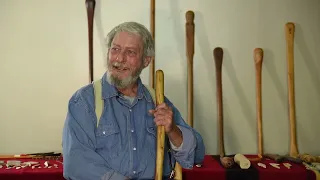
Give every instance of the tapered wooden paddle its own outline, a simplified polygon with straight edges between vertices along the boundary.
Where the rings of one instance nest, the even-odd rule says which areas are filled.
[[[95,0],[85,0],[86,9],[87,13],[88,29],[88,41],[89,47],[88,45],[89,55],[89,83],[92,83],[94,79],[93,64],[93,25],[94,15],[95,7],[96,3]]]
[[[218,120],[219,140],[219,148],[220,160],[223,167],[228,168],[232,167],[234,165],[234,161],[232,157],[225,157],[224,141],[223,120],[223,109],[222,90],[222,73],[223,53],[223,49],[220,47],[218,47],[213,50],[213,55],[215,63],[216,75],[216,90],[217,110]]]
[[[153,39],[155,43],[155,0],[151,0],[150,3],[150,28],[151,34],[153,38]],[[149,86],[153,88],[154,88],[154,82],[155,66],[155,55],[151,60],[149,67],[150,77],[149,76],[150,80],[149,78],[150,81]]]
[[[185,26],[186,30],[186,48],[188,74],[187,72],[188,80],[188,120],[187,118],[188,123],[192,128],[193,126],[193,68],[194,48],[194,35],[195,31],[194,16],[194,12],[192,11],[187,11],[185,17],[186,15],[186,22]]]
[[[262,100],[261,90],[262,82],[261,84],[262,78],[262,74],[263,54],[263,50],[260,48],[255,48],[254,51],[254,59],[256,74],[256,117],[257,121],[258,137],[258,157],[262,158],[263,156],[263,140],[262,121]]]
[[[287,64],[287,71],[288,91],[289,115],[290,131],[290,150],[289,155],[292,157],[298,157],[299,153],[298,148],[296,137],[296,121],[295,102],[294,73],[294,39],[295,27],[294,23],[290,22],[289,22],[285,24],[285,34],[286,44]]]

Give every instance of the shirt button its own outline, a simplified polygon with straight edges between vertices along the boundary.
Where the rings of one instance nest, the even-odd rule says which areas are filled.
[[[103,134],[105,134],[105,131],[103,131]]]
[[[134,150],[136,150],[135,146],[133,149]]]
[[[133,110],[129,109],[130,112]]]
[[[131,130],[131,132],[134,132],[134,130]]]
[[[136,174],[136,171],[133,171],[134,174]]]

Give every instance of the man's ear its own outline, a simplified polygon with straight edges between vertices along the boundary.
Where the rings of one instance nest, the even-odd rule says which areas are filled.
[[[152,59],[152,56],[146,56],[144,59],[143,63],[144,67],[147,67],[150,63]]]

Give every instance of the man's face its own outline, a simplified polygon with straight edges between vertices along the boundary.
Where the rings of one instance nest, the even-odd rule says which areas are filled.
[[[125,32],[119,32],[114,38],[110,48],[108,52],[107,64],[108,72],[108,78],[110,82],[120,88],[123,88],[135,82],[139,76],[143,68],[144,68],[148,65],[142,60],[143,52],[143,44],[142,40],[139,36],[135,35]]]

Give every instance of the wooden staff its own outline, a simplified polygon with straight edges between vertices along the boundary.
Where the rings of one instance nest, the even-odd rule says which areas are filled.
[[[192,128],[193,126],[193,67],[194,47],[194,35],[195,31],[194,16],[194,12],[192,11],[187,11],[185,17],[186,15],[186,25],[185,23],[186,31],[186,45],[187,51],[186,56],[187,54],[188,70],[188,123]]]
[[[223,120],[223,109],[222,90],[222,73],[223,53],[223,49],[220,47],[218,47],[213,50],[213,55],[215,63],[216,75],[216,89],[217,109],[219,138],[219,147],[220,161],[223,166],[223,167],[228,168],[232,167],[234,163],[234,161],[232,157],[225,157],[224,141]]]
[[[93,22],[94,16],[95,4],[96,4],[95,0],[86,0],[85,2],[87,13],[88,27],[88,31],[89,55],[89,82],[90,84],[93,80],[94,79],[93,76],[94,72],[93,74]]]
[[[158,126],[157,131],[157,142],[156,161],[156,169],[155,180],[162,180],[163,172],[164,153],[165,135],[165,131],[164,126]],[[155,88],[156,94],[156,105],[158,105],[164,102],[164,74],[162,70],[157,70],[156,73],[156,90]],[[175,168],[175,172],[174,179],[178,180],[182,180],[182,168],[176,161]]]
[[[262,124],[262,114],[261,87],[261,79],[263,58],[263,50],[260,48],[255,48],[254,51],[254,59],[256,74],[256,109],[257,126],[258,132],[258,157],[262,158],[263,156],[263,143]]]
[[[285,32],[286,44],[287,64],[287,68],[288,88],[288,95],[289,111],[290,131],[290,151],[289,155],[292,157],[298,157],[299,153],[297,145],[296,134],[296,129],[295,108],[295,102],[294,81],[294,37],[295,27],[294,23],[290,22],[289,22],[285,24]]]
[[[164,126],[158,126],[157,129],[157,143],[156,162],[156,169],[155,180],[162,180],[163,172],[164,151],[165,137],[165,130]],[[162,70],[157,70],[156,73],[156,105],[158,105],[164,102],[164,75]]]
[[[155,43],[155,0],[151,0],[150,5],[151,5],[150,10],[151,10],[150,13],[150,26],[151,34],[153,38],[153,39]],[[155,57],[152,57],[150,64],[150,70],[149,68],[150,74],[150,87],[154,88],[154,81],[155,65]]]

